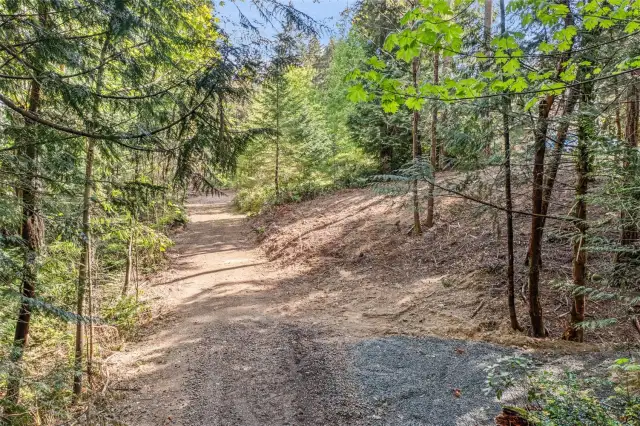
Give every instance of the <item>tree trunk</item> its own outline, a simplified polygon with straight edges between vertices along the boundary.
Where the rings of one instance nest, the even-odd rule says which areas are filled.
[[[490,52],[491,35],[492,23],[492,0],[485,0],[484,11],[484,43],[486,52]]]
[[[617,103],[616,101],[615,117],[616,135],[618,140],[621,141],[623,140],[623,135],[621,123],[620,109],[620,105],[619,101]],[[617,77],[614,77],[614,90],[615,100],[619,100],[619,82]]]
[[[508,304],[511,326],[513,330],[521,331],[522,329],[518,322],[515,301],[514,241],[513,222],[513,207],[512,196],[511,173],[510,121],[511,101],[508,95],[505,94],[503,108],[503,126],[505,183],[505,197],[507,236],[507,256],[508,264],[507,273],[508,295]],[[500,0],[501,34],[504,37],[506,33],[506,17],[504,0]]]
[[[384,146],[380,148],[379,165],[381,173],[386,174],[390,173],[392,171],[391,168],[393,153],[393,148],[390,146]]]
[[[638,142],[639,96],[639,92],[636,80],[637,76],[635,71],[631,77],[633,80],[630,86],[626,109],[625,141],[623,163],[623,180],[628,185],[635,170]],[[620,245],[623,247],[631,245],[637,241],[639,237],[635,217],[622,209],[620,216],[622,227],[620,238]],[[628,260],[629,255],[623,251],[619,251],[616,256],[616,262],[620,263]]]
[[[427,207],[427,216],[425,226],[430,229],[434,223],[434,185],[436,177],[437,159],[437,123],[438,105],[434,102],[432,113],[431,130],[430,165],[431,163],[432,179],[428,184]],[[434,70],[433,81],[434,85],[439,84],[439,52],[435,51],[433,59]]]
[[[540,102],[537,123],[535,131],[534,156],[532,195],[531,242],[532,253],[529,265],[529,312],[532,328],[531,332],[534,337],[546,337],[546,331],[544,326],[539,287],[540,275],[540,265],[542,242],[542,209],[544,174],[544,165],[547,133],[548,129],[548,117],[553,101],[552,96],[548,96]]]
[[[542,240],[544,225],[543,203],[544,199],[544,165],[549,122],[548,118],[555,99],[554,95],[548,95],[540,102],[538,110],[538,118],[535,130],[533,178],[532,193],[532,219],[530,239],[531,255],[529,259],[529,311],[532,328],[532,336],[537,337],[546,337],[548,333],[544,326],[539,287],[542,249]],[[571,53],[570,49],[559,58],[556,73],[557,79],[565,68]],[[567,13],[564,22],[565,29],[573,24],[573,13]],[[570,4],[567,0],[559,0],[569,8]]]
[[[279,172],[280,150],[280,122],[279,118],[280,112],[279,97],[280,93],[279,92],[280,85],[279,80],[276,83],[276,127],[275,150],[275,159],[274,182],[275,189],[276,203],[279,199],[279,195],[280,191],[279,184]],[[277,76],[278,80],[281,77]]]
[[[76,314],[81,318],[84,314],[84,300],[86,287],[90,280],[91,268],[91,230],[90,226],[91,214],[91,202],[93,182],[92,176],[95,151],[95,139],[88,138],[86,147],[85,176],[83,198],[82,235],[82,247],[79,266],[76,308]],[[79,318],[76,325],[75,347],[73,393],[76,399],[81,395],[83,374],[83,349],[84,327],[83,320]],[[108,25],[108,30],[101,50],[100,63],[104,62],[110,43],[110,31],[114,20],[112,16]],[[103,84],[104,68],[100,68],[96,76],[96,93],[100,94]],[[99,97],[94,102],[92,120],[97,120],[99,112]]]
[[[570,124],[571,117],[579,96],[579,90],[576,88],[569,90],[563,111],[563,121],[560,125],[557,132],[551,161],[545,174],[541,215],[543,215],[541,219],[541,225],[544,230],[545,224],[551,197],[559,168],[561,162]],[[529,265],[529,261],[532,253],[532,242],[530,237],[529,243],[529,247],[525,261],[525,265]],[[540,258],[540,266],[542,262]]]
[[[486,56],[490,57],[492,53],[491,51],[492,21],[493,17],[492,4],[492,0],[485,0],[484,9],[483,43]],[[492,143],[493,139],[492,124],[490,120],[490,115],[488,107],[481,114],[484,119],[483,128],[486,138],[485,153],[488,159],[492,154]],[[484,71],[488,70],[489,65],[489,61],[485,61],[481,66]]]
[[[88,336],[87,361],[87,371],[89,383],[92,384],[93,360],[94,349],[93,345],[94,341],[94,325],[93,321],[94,309],[93,303],[94,299],[93,291],[94,277],[90,273],[87,278],[88,281],[87,286],[88,292],[87,296],[88,300],[88,321],[89,325]],[[93,252],[91,250],[88,255],[92,259]],[[93,260],[90,261],[93,263]]]
[[[76,307],[76,313],[79,317],[84,315],[84,299],[86,286],[88,281],[88,277],[91,271],[90,258],[91,241],[90,222],[91,197],[92,189],[92,174],[95,146],[95,141],[88,138],[86,152],[85,179],[83,197],[82,236],[83,241],[79,268],[78,285]],[[78,320],[76,325],[74,370],[73,393],[77,397],[82,393],[82,375],[83,353],[84,325],[82,320]]]
[[[442,171],[447,168],[446,160],[447,154],[447,149],[445,141],[441,140],[439,145],[438,162],[438,169]],[[446,75],[447,70],[452,71],[453,69],[452,63],[452,59],[449,55],[443,58],[442,74]],[[449,117],[448,116],[448,110],[445,108],[441,115],[440,120],[441,126],[447,126]]]
[[[582,85],[580,112],[578,127],[578,145],[576,155],[576,187],[574,208],[572,212],[579,234],[575,238],[573,244],[573,263],[572,274],[574,287],[586,287],[586,262],[587,258],[585,249],[587,225],[586,221],[587,215],[587,208],[585,198],[587,193],[590,165],[589,143],[592,138],[595,122],[589,111],[592,103],[593,83]],[[583,327],[577,325],[585,320],[586,295],[580,290],[574,297],[570,313],[570,324],[564,336],[567,340],[583,342]]]
[[[132,261],[132,256],[133,234],[133,229],[129,237],[127,254],[125,271],[125,275],[123,287],[122,292],[122,297],[126,297],[129,289],[131,279],[133,262]],[[133,227],[133,222],[132,225]]]
[[[37,259],[44,237],[44,222],[40,214],[39,197],[40,188],[39,175],[39,159],[38,146],[33,140],[21,151],[27,161],[24,182],[22,186],[22,214],[21,235],[24,246],[24,256],[23,273],[21,285],[21,300],[15,332],[11,357],[14,369],[7,383],[6,399],[12,404],[18,404],[22,377],[22,370],[21,363],[29,334],[31,314],[31,301],[35,296],[37,277]],[[36,113],[39,109],[41,97],[41,85],[33,79],[30,83],[29,102],[29,111]],[[34,123],[27,119],[26,126],[33,127]]]
[[[420,115],[418,110],[413,112],[412,135],[412,143],[414,171],[415,175],[412,183],[413,205],[413,216],[414,220],[413,231],[413,235],[421,235],[422,233],[420,219],[418,189],[418,178],[417,176],[418,170],[422,168],[422,149],[419,141],[418,130],[419,119]],[[413,84],[417,94],[418,85],[417,82],[418,77],[419,57],[413,58],[412,69]]]

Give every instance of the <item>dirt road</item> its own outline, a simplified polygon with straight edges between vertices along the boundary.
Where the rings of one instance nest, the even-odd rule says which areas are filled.
[[[512,351],[487,344],[432,338],[389,337],[350,332],[350,312],[344,312],[344,322],[334,315],[318,315],[322,290],[308,292],[300,298],[290,279],[295,270],[269,264],[255,247],[254,238],[243,216],[233,212],[229,199],[195,198],[188,205],[191,221],[187,230],[177,236],[172,254],[176,259],[172,268],[149,287],[144,296],[153,302],[165,304],[171,313],[169,319],[157,323],[151,333],[110,359],[115,380],[111,387],[118,391],[117,411],[120,420],[131,425],[424,425],[490,424],[499,407],[481,392],[485,375],[483,367],[497,358]],[[305,316],[305,305],[315,305]],[[453,389],[462,389],[462,396],[454,395]],[[286,314],[298,308],[298,316]]]

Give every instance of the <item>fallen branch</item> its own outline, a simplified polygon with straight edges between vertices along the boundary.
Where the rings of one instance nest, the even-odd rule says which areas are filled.
[[[521,288],[521,297],[524,303],[526,304],[527,302],[526,293],[525,289],[528,283],[529,282],[525,280]]]
[[[479,305],[475,310],[471,316],[471,318],[474,318],[479,312],[483,307],[485,304],[485,300],[483,299]]]
[[[632,319],[632,322],[636,330],[640,333],[640,322],[637,317],[636,317]]]

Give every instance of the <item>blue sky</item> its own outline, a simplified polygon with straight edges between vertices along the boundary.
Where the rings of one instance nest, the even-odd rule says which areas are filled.
[[[220,0],[213,0],[216,11],[216,15],[222,19],[222,27],[233,37],[239,35],[243,29],[239,27],[239,9],[246,16],[253,21],[257,21],[263,35],[269,37],[275,34],[279,30],[266,23],[261,22],[259,14],[256,9],[252,4],[250,0],[235,0],[237,1],[226,0],[222,2],[222,6],[220,6]],[[289,1],[295,8],[305,13],[330,28],[334,33],[338,30],[336,26],[341,19],[340,15],[342,11],[354,4],[357,0],[280,0],[284,3]],[[332,33],[328,32],[321,36],[321,42],[325,44],[329,41]]]

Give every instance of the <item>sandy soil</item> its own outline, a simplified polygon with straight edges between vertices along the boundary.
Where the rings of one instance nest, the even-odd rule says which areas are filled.
[[[124,351],[110,358],[111,369],[116,377],[109,389],[117,391],[118,419],[129,425],[158,425],[181,424],[195,425],[336,424],[356,424],[349,420],[360,415],[360,409],[353,396],[354,391],[340,372],[345,370],[341,352],[324,343],[321,350],[317,341],[324,339],[323,332],[310,324],[298,324],[273,313],[275,307],[286,300],[286,293],[275,288],[277,282],[287,278],[287,272],[269,265],[255,246],[255,240],[243,216],[233,212],[229,199],[196,198],[188,206],[191,220],[186,231],[176,237],[176,245],[171,254],[175,259],[173,267],[146,290],[145,297],[169,313],[154,323],[152,332],[140,341],[129,345]]]
[[[575,352],[598,349],[590,345],[545,344],[509,331],[501,302],[503,295],[494,265],[500,263],[490,231],[481,225],[461,230],[459,214],[452,221],[440,216],[438,227],[418,240],[406,236],[402,203],[363,191],[347,191],[298,206],[283,206],[269,215],[250,221],[233,211],[229,198],[193,198],[188,206],[192,222],[175,240],[173,268],[153,281],[143,294],[162,316],[155,320],[145,337],[109,359],[117,417],[128,425],[449,425],[489,424],[499,406],[482,392],[485,365],[516,350],[503,345]],[[485,340],[503,344],[499,346],[472,341]],[[452,395],[452,389],[462,389],[462,397]],[[465,237],[474,244],[463,244]]]

